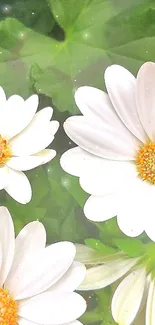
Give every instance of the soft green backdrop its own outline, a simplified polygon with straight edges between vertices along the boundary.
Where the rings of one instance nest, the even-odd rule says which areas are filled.
[[[74,242],[82,242],[86,239],[93,238],[86,241],[87,245],[102,250],[104,254],[111,252],[116,249],[124,250],[129,256],[139,256],[143,251],[143,243],[149,240],[143,236],[132,241],[121,234],[114,219],[106,223],[96,225],[87,221],[83,214],[83,205],[87,197],[78,184],[78,179],[67,174],[60,168],[59,159],[61,154],[74,145],[65,135],[62,127],[64,120],[69,116],[79,112],[74,102],[74,92],[80,85],[89,85],[104,89],[103,73],[106,67],[113,63],[120,64],[129,69],[135,74],[143,62],[151,60],[155,62],[155,0],[13,0],[4,1],[0,0],[0,82],[8,96],[16,93],[26,98],[33,93],[38,93],[40,97],[40,108],[50,104],[54,109],[54,118],[60,121],[61,125],[52,147],[57,150],[57,157],[44,167],[40,167],[27,173],[33,188],[33,197],[31,202],[24,207],[14,201],[5,193],[1,190],[0,197],[0,203],[8,207],[15,221],[16,233],[20,230],[23,225],[31,220],[40,219],[46,227],[48,236],[48,243],[58,240],[70,240]],[[90,313],[86,314],[82,319],[87,323],[101,321],[103,325],[114,324],[109,312],[111,295],[111,287],[94,294],[88,295]],[[92,313],[92,308],[97,304],[97,309]],[[96,237],[100,241],[95,241]]]

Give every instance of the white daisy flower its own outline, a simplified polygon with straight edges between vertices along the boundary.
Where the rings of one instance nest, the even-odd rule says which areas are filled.
[[[79,290],[95,290],[103,288],[115,282],[115,281],[120,282],[113,296],[111,306],[112,314],[115,322],[121,325],[129,325],[134,323],[136,325],[140,324],[149,325],[155,325],[155,271],[152,259],[146,258],[145,260],[140,258],[129,258],[123,252],[105,257],[100,253],[83,245],[77,245],[77,254],[76,259],[86,264],[88,268],[83,283],[79,286]],[[123,277],[123,280],[119,280]]]
[[[117,215],[117,221],[120,228],[125,234],[132,237],[140,235],[144,230],[150,238],[155,241],[155,207],[154,203],[155,197],[155,93],[154,89],[155,85],[155,63],[145,63],[140,69],[136,78],[126,69],[117,65],[113,65],[107,68],[105,72],[105,82],[108,94],[92,87],[80,87],[75,94],[75,101],[84,116],[74,116],[67,119],[64,125],[64,128],[67,134],[78,146],[66,152],[61,159],[61,165],[65,171],[80,178],[80,184],[83,189],[91,195],[87,201],[84,208],[84,212],[87,218],[93,221],[105,221]]]
[[[0,207],[0,299],[0,325],[35,325],[44,324],[42,325],[59,324],[80,325],[80,322],[75,320],[83,314],[86,308],[86,301],[78,294],[73,292],[81,283],[85,276],[85,268],[83,264],[74,261],[75,254],[76,250],[74,245],[70,242],[61,242],[53,244],[45,248],[46,240],[46,232],[43,225],[37,221],[31,222],[24,227],[15,239],[13,222],[8,210],[4,207]]]
[[[26,176],[22,171],[29,170],[46,163],[55,157],[56,153],[55,150],[49,149],[45,149],[53,140],[59,125],[58,121],[50,121],[53,111],[51,107],[47,107],[36,113],[38,105],[38,95],[33,95],[25,101],[21,96],[14,95],[7,99],[2,88],[0,86],[0,190],[5,189],[10,196],[17,201],[23,204],[27,203],[30,201],[32,194],[31,186]]]

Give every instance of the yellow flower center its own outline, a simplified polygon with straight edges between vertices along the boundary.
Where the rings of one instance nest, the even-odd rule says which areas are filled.
[[[150,142],[141,146],[139,150],[138,154],[136,158],[136,161],[138,172],[140,176],[143,180],[146,180],[153,184],[155,184],[155,144],[154,142]]]
[[[6,162],[11,156],[11,151],[9,147],[8,141],[2,138],[1,134],[0,136],[0,164],[2,164]]]
[[[0,288],[0,325],[17,325],[17,305],[13,298],[9,295],[8,291],[2,288]]]

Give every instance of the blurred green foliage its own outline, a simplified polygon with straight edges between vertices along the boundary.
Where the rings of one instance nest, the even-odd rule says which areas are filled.
[[[68,240],[85,243],[89,246],[97,249],[105,254],[112,253],[120,249],[132,257],[141,255],[143,250],[142,243],[147,241],[146,236],[142,235],[139,239],[129,239],[120,232],[115,218],[104,223],[93,224],[84,217],[83,206],[88,196],[80,187],[78,179],[65,173],[61,168],[59,162],[60,154],[74,145],[65,135],[62,126],[63,122],[69,115],[78,113],[78,109],[75,104],[74,97],[75,90],[82,85],[89,85],[100,88],[105,89],[103,78],[105,68],[110,64],[115,63],[120,64],[129,69],[135,74],[144,61],[155,60],[155,0],[149,0],[38,0],[10,0],[6,1],[2,0],[0,4],[0,83],[4,88],[8,96],[17,93],[25,98],[36,91],[40,96],[40,108],[50,105],[54,106],[54,118],[59,120],[61,124],[52,147],[56,149],[58,153],[57,157],[45,166],[33,170],[27,173],[33,187],[33,197],[31,202],[24,207],[14,201],[2,190],[0,194],[1,203],[8,207],[13,217],[15,223],[16,233],[29,221],[38,219],[43,222],[47,230],[47,239],[49,243],[59,240]],[[105,325],[114,324],[110,311],[111,287],[89,295],[89,305],[91,299],[95,300],[95,309],[89,310],[83,317],[84,323],[101,323]]]

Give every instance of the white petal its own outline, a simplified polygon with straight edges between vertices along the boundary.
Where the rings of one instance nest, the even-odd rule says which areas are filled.
[[[22,204],[24,204],[28,203],[31,199],[32,193],[31,186],[28,179],[25,174],[19,171],[16,171],[10,168],[9,169],[8,183],[5,189],[10,196],[18,202]]]
[[[13,157],[9,159],[9,160],[6,164],[13,169],[20,171],[24,171],[32,169],[38,166],[46,163],[54,158],[56,154],[55,150],[49,149],[45,149],[35,155],[29,156]]]
[[[46,240],[46,232],[44,227],[40,222],[36,221],[27,224],[20,232],[16,238],[15,243],[15,253],[13,263],[5,284],[6,288],[11,288],[12,278],[18,271],[18,268],[23,267],[24,265],[28,260],[29,259],[34,257],[41,249],[45,248]]]
[[[51,131],[54,136],[57,131],[59,127],[59,122],[57,121],[52,121],[50,122],[51,130]]]
[[[155,323],[155,279],[153,279],[150,284],[148,295],[147,303],[146,308],[146,325],[154,325]]]
[[[102,195],[116,190],[120,187],[128,186],[128,182],[130,182],[136,177],[137,173],[136,167],[134,163],[121,161],[113,161],[101,158],[91,154],[78,147],[69,150],[62,155],[60,162],[63,169],[69,173],[76,176],[80,176],[80,184],[83,189],[87,192],[91,194],[98,195]]]
[[[52,117],[53,113],[53,109],[50,107],[46,107],[44,108],[39,111],[38,111],[33,120],[32,123],[37,121],[38,124],[42,125],[43,123],[47,124],[45,123],[49,122]]]
[[[155,94],[154,90],[155,82],[154,75],[155,77],[155,64],[150,62],[146,62],[148,63],[143,64],[138,73],[137,80],[137,103],[139,116],[145,130],[151,140],[154,141],[155,139]]]
[[[0,207],[0,243],[2,255],[2,265],[0,271],[0,286],[2,287],[6,279],[11,267],[14,255],[15,243],[15,238],[13,222],[10,214],[6,207]]]
[[[115,258],[116,262],[121,257],[123,256],[120,256],[120,253],[118,254],[106,256],[102,253],[94,249],[90,248],[85,245],[81,244],[76,244],[76,253],[75,260],[78,261],[79,261],[87,265],[100,264],[106,262],[110,261],[108,260],[114,260]]]
[[[137,149],[139,148],[140,142],[126,129],[122,131],[122,130],[114,126],[109,125],[103,122],[99,125],[98,121],[88,120],[84,117],[80,116],[74,116],[69,118],[68,118],[64,124],[64,128],[67,135],[78,145],[83,149],[87,151],[100,157],[111,159],[122,160],[133,160],[136,154]]]
[[[50,129],[49,130],[50,124],[46,124],[46,125],[36,127],[29,129],[29,127],[28,127],[21,133],[15,137],[10,141],[10,146],[14,156],[21,156],[32,155],[37,153],[41,151],[51,144],[54,138],[53,134],[52,133],[52,128]]]
[[[30,124],[18,135],[11,139],[10,144],[12,151],[15,156],[25,155],[29,155],[37,153],[42,150],[50,144],[53,140],[54,139],[55,125],[55,121],[53,126],[49,121],[52,115],[52,108],[48,107],[47,107],[38,112],[34,117]]]
[[[9,170],[5,167],[0,167],[0,190],[4,189],[8,182],[8,180]]]
[[[17,95],[12,95],[7,101],[5,105],[5,109],[2,117],[3,125],[1,128],[1,132],[2,136],[6,136],[8,138],[6,139],[11,138],[20,132],[31,122],[32,118],[33,118],[38,106],[38,96],[34,95],[30,97],[25,101],[24,102],[23,98]]]
[[[118,224],[121,230],[128,236],[134,237],[140,235],[145,229],[149,230],[150,226],[153,225],[154,207],[155,187],[147,182],[140,180],[142,179],[137,178],[131,187],[130,183],[127,189],[127,186],[125,190],[117,196],[118,208],[118,212],[117,216]],[[152,231],[152,238],[153,236],[153,229]],[[151,219],[151,224],[150,222]]]
[[[61,157],[60,162],[62,168],[67,172],[75,176],[80,176],[83,171],[84,174],[90,164],[93,165],[93,163],[96,163],[97,161],[103,159],[101,158],[91,154],[84,150],[79,147],[75,147],[75,148],[70,149],[64,153]]]
[[[19,306],[18,314],[23,317],[37,323],[42,324],[48,325],[55,324],[61,324],[71,322],[75,320],[83,314],[86,308],[86,303],[84,299],[79,295],[75,293],[57,293],[52,294],[51,292],[46,292],[30,299],[25,302]]]
[[[80,184],[81,186],[87,193],[95,195],[103,195],[115,192],[117,193],[118,190],[123,190],[127,187],[134,182],[137,175],[136,167],[134,163],[121,161],[112,161],[104,159],[98,159],[94,159],[94,163],[92,160],[89,164],[87,162],[87,169],[81,171]]]
[[[38,325],[38,323],[31,322],[31,321],[21,317],[18,317],[18,325]]]
[[[18,324],[21,325],[38,325],[38,323],[35,323],[21,317],[18,317]],[[76,320],[75,321],[67,323],[64,324],[66,325],[83,325],[80,321]]]
[[[9,290],[12,294],[17,300],[33,296],[46,290],[51,286],[57,282],[65,273],[68,269],[72,263],[75,255],[75,247],[72,243],[68,242],[60,242],[49,246],[42,250],[37,254],[33,256],[33,258],[27,260],[27,263],[18,266],[17,272],[14,273],[10,279],[9,286]]]
[[[75,261],[64,275],[55,285],[48,289],[48,291],[57,292],[71,292],[77,289],[84,279],[86,274],[86,269],[84,265],[82,263],[78,262]]]
[[[84,208],[84,213],[85,215],[88,219],[96,222],[97,221],[99,222],[107,220],[117,215],[118,209],[117,197],[113,194],[108,194],[110,195],[100,196],[90,196],[88,200],[86,202]]]
[[[107,124],[111,125],[117,129],[121,129],[123,133],[125,132],[129,133],[124,124],[119,117],[116,112],[113,106],[107,93],[93,87],[84,86],[79,88],[78,89],[75,94],[75,100],[77,105],[84,116],[88,119],[94,120],[95,119],[98,123],[102,123],[103,122]]]
[[[136,88],[136,80],[134,76],[126,69],[121,66],[117,65],[112,65],[106,69],[105,74],[105,81],[107,90],[113,105],[115,107],[116,111],[123,122],[130,131],[138,138],[145,143],[147,137],[145,132],[142,126],[137,112],[136,101],[136,94],[135,96]]]
[[[114,319],[118,324],[129,325],[132,323],[136,316],[140,307],[142,300],[145,286],[146,274],[145,270],[146,269],[143,268],[135,270],[126,277],[121,283],[116,290],[113,297],[112,302],[112,314]]]
[[[137,260],[138,259],[131,258],[133,259],[126,258],[122,258],[124,259],[116,260],[112,261],[108,263],[108,262],[103,265],[95,266],[88,269],[87,268],[86,276],[83,282],[78,289],[81,290],[95,290],[103,288],[109,285],[114,282],[120,278],[130,270],[135,264]]]

